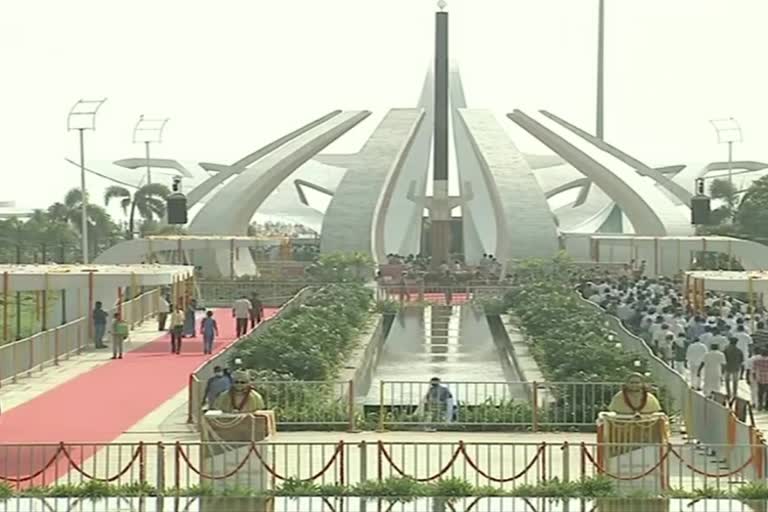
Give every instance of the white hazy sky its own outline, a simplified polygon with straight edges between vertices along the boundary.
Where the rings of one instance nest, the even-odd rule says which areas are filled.
[[[98,117],[96,133],[87,133],[87,159],[112,160],[142,154],[142,148],[131,143],[132,128],[139,114],[170,117],[163,144],[154,148],[152,156],[231,163],[261,145],[333,109],[369,109],[375,114],[330,149],[341,152],[356,150],[388,108],[414,106],[433,50],[433,0],[129,0],[3,0],[0,4],[0,64],[3,70],[0,94],[1,199],[16,199],[20,206],[45,206],[79,183],[78,171],[64,162],[65,157],[77,158],[77,134],[66,132],[66,115],[78,97],[109,97]],[[735,157],[768,160],[768,103],[765,99],[768,0],[607,0],[606,139],[652,165],[723,159],[726,148],[717,145],[708,119],[734,116],[741,121],[745,141],[736,147]],[[507,126],[503,114],[517,108],[548,109],[589,130],[593,130],[597,0],[450,0],[452,57],[461,64],[469,107],[492,109]],[[537,150],[528,140],[517,140],[522,150]]]

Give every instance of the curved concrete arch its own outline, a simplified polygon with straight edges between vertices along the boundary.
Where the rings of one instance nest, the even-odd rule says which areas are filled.
[[[674,181],[684,187],[688,187],[692,190],[695,185],[695,180],[705,176],[710,172],[715,171],[723,171],[728,169],[728,162],[712,162],[703,167],[691,165],[688,165],[672,178]],[[743,169],[747,171],[757,171],[768,168],[768,164],[756,161],[747,161],[734,161],[730,164],[732,169]]]
[[[574,181],[568,182],[544,192],[545,199],[549,199],[567,191],[577,188],[583,188],[591,182],[586,178],[581,178]]]
[[[335,110],[275,140],[242,158],[229,166],[204,162],[199,165],[207,170],[218,171],[187,194],[188,207],[192,207],[232,176],[243,171],[247,167],[288,142],[340,114],[342,110]]]
[[[334,116],[274,150],[260,159],[240,173],[217,193],[216,200],[207,202],[189,226],[190,233],[199,234],[223,234],[240,235],[246,232],[251,219],[261,205],[277,186],[289,177],[297,168],[370,115],[369,111],[347,111]],[[218,252],[213,255],[207,255],[201,259],[210,275],[226,274],[221,270],[229,268],[228,255]],[[235,274],[253,273],[255,267],[249,254],[236,261]]]
[[[176,160],[159,158],[150,158],[149,163],[152,168],[174,169],[184,176],[190,178],[196,177],[189,170]],[[127,158],[114,161],[113,163],[124,168],[133,169],[145,168],[147,165],[147,158]]]
[[[557,231],[553,216],[542,190],[523,156],[490,111],[482,110],[460,109],[459,113],[466,127],[476,158],[480,162],[485,185],[488,190],[494,210],[497,227],[496,255],[502,260],[536,257],[552,257],[558,250]],[[468,201],[463,210],[472,209],[472,201]]]
[[[674,175],[678,173],[683,170],[687,166],[683,165],[670,165],[672,166],[667,166],[656,168],[657,171],[663,174],[669,174]]]
[[[640,175],[649,177],[667,190],[684,205],[690,206],[692,195],[688,190],[661,173],[603,140],[592,135],[584,130],[553,114],[545,110],[539,110],[541,114],[574,133],[583,139],[635,169]]]
[[[333,196],[335,192],[329,189],[315,184],[305,180],[299,179],[294,180],[294,184],[297,194],[299,197],[300,202],[306,206],[309,206],[308,201],[302,187],[306,187],[330,196]]]
[[[507,116],[513,121],[565,159],[601,188],[611,199],[622,207],[631,221],[636,231],[640,234],[663,236],[667,234],[667,228],[664,221],[658,212],[664,210],[663,205],[656,204],[652,207],[645,198],[643,192],[649,188],[645,183],[641,183],[642,178],[638,175],[621,177],[580,150],[545,126],[519,110],[515,111]],[[649,192],[646,199],[652,199],[656,194]]]
[[[92,169],[86,166],[85,171],[118,184],[132,188],[137,188],[137,184],[124,181],[109,176],[101,172]],[[65,158],[65,161],[79,168],[80,164],[68,158]]]
[[[321,252],[360,252],[371,255],[376,261],[384,261],[386,254],[384,237],[385,217],[390,206],[395,184],[400,176],[404,161],[424,117],[422,109],[392,109],[382,120],[355,159],[355,165],[349,169],[338,186],[324,217],[321,240]]]

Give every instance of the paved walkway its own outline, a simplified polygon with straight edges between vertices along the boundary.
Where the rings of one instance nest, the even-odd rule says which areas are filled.
[[[91,371],[110,362],[112,354],[110,347],[105,349],[89,349],[80,354],[61,361],[58,366],[47,366],[42,370],[33,371],[29,376],[20,377],[16,383],[4,384],[0,389],[0,404],[2,411],[6,412],[52,390],[56,387],[79,376]],[[157,320],[149,319],[132,331],[129,340],[124,347],[126,352],[138,349],[155,340],[164,333],[157,332]]]

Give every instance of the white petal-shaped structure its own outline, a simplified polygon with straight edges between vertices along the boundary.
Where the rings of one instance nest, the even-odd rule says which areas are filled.
[[[321,252],[361,252],[372,255],[379,261],[384,261],[387,253],[385,248],[384,227],[385,216],[391,205],[395,187],[408,152],[425,114],[422,109],[392,109],[383,119],[356,157],[337,188],[324,217],[321,241]]]
[[[692,232],[690,224],[690,211],[686,206],[678,204],[655,186],[653,181],[638,174],[633,170],[614,165],[613,157],[606,155],[593,146],[591,150],[576,146],[578,136],[571,133],[555,132],[556,123],[537,120],[518,110],[507,116],[570,163],[597,185],[620,206],[630,219],[636,232],[640,234],[662,236],[669,234],[688,234]],[[611,163],[607,165],[602,164],[607,159]],[[588,155],[585,150],[591,151]]]
[[[370,113],[366,111],[351,111],[339,113],[276,149],[257,161],[226,184],[213,200],[207,202],[188,227],[191,234],[208,234],[241,235],[245,234],[252,217],[269,195],[299,167],[328,145],[365,119]],[[201,255],[201,261],[196,263],[203,265],[205,273],[210,276],[227,275],[230,266],[229,253],[216,252]],[[254,273],[255,266],[249,254],[244,254],[237,262],[235,270],[236,275]]]

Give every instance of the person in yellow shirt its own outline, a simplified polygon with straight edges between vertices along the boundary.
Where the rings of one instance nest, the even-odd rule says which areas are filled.
[[[225,413],[251,413],[265,409],[265,404],[261,395],[252,388],[250,377],[247,371],[243,370],[238,370],[233,373],[233,385],[228,391],[220,394],[215,400],[213,409],[221,411]]]
[[[609,411],[622,415],[631,415],[638,416],[657,413],[662,411],[659,401],[653,394],[648,391],[644,376],[638,373],[631,373],[628,377],[623,385],[621,390],[615,394],[609,405]]]

